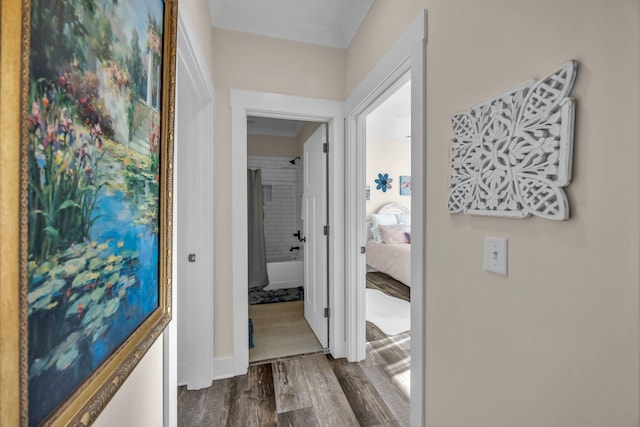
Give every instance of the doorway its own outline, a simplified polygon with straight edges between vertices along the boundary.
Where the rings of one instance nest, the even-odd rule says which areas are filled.
[[[215,93],[210,81],[206,76],[205,66],[192,45],[188,32],[189,26],[179,14],[177,68],[176,125],[175,194],[175,249],[173,258],[175,275],[174,298],[174,321],[170,330],[174,331],[172,338],[177,360],[177,380],[179,384],[186,384],[191,390],[209,386],[214,377],[212,357],[214,353],[213,326],[213,286],[214,234],[212,218],[214,210],[214,196],[209,190],[213,185],[214,179],[212,166],[214,158],[213,146],[210,142],[210,136],[214,130],[212,121]]]
[[[342,102],[257,92],[231,90],[232,124],[232,226],[235,237],[231,245],[233,264],[233,329],[234,343],[233,372],[229,372],[230,376],[246,374],[249,363],[249,348],[247,328],[248,311],[247,286],[248,281],[247,236],[247,124],[248,117],[295,120],[326,123],[327,135],[329,142],[327,157],[329,198],[328,204],[327,221],[329,235],[327,239],[328,255],[328,307],[332,307],[329,318],[328,351],[336,357],[344,357],[344,246],[341,237],[343,233],[344,191],[343,181],[344,173],[344,160],[340,153],[344,138],[344,106]]]
[[[209,386],[214,377],[213,360],[214,351],[213,328],[213,223],[211,219],[214,208],[213,194],[207,190],[199,194],[189,184],[196,182],[198,189],[209,188],[213,185],[213,171],[210,166],[214,159],[213,146],[209,140],[214,131],[213,122],[215,92],[205,64],[199,53],[200,49],[192,45],[193,38],[189,29],[194,27],[179,12],[177,33],[176,120],[174,179],[173,233],[172,240],[172,269],[175,273],[172,289],[173,318],[163,333],[163,373],[164,387],[163,398],[164,418],[168,425],[177,425],[177,385],[187,385],[191,390]],[[193,239],[193,228],[184,233],[185,225],[200,220],[197,238]],[[198,153],[198,163],[181,168],[192,152]],[[196,253],[197,261],[196,265],[188,262],[188,253]],[[190,206],[195,206],[193,211],[185,210],[186,197]],[[196,269],[196,275],[202,280],[190,280]]]
[[[249,321],[249,362],[253,363],[283,357],[320,352],[328,346],[328,323],[322,312],[327,305],[327,236],[322,235],[322,226],[327,224],[326,215],[327,196],[326,157],[321,145],[326,141],[326,123],[247,116],[248,267]]]
[[[365,277],[359,277],[358,281],[365,284],[365,347],[367,365],[376,365],[382,360],[380,371],[392,386],[391,391],[395,404],[390,407],[395,416],[404,426],[409,423],[411,323],[411,89],[410,74],[406,73],[380,96],[363,114],[365,122],[365,167],[359,172],[366,185],[365,209],[366,215],[359,220],[366,223],[367,238],[365,248]]]
[[[347,334],[347,356],[349,361],[359,361],[365,358],[366,343],[365,328],[365,286],[363,282],[366,272],[366,259],[361,248],[365,247],[367,237],[366,224],[360,219],[365,216],[366,184],[364,180],[365,154],[365,114],[377,100],[404,75],[409,73],[411,82],[411,175],[412,194],[411,209],[412,220],[411,243],[411,329],[410,415],[411,426],[421,426],[425,423],[424,401],[425,367],[425,327],[424,298],[427,285],[425,272],[426,208],[425,204],[426,126],[426,53],[427,13],[423,11],[359,84],[346,102],[348,114],[348,135],[346,152],[346,187],[348,188],[346,210],[347,257],[346,262],[347,280],[350,284],[348,293]]]

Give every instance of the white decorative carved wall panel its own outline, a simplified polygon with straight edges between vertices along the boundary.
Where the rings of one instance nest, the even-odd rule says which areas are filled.
[[[473,107],[467,112],[452,116],[453,140],[452,138],[450,196],[448,206],[449,212],[522,218],[534,215],[553,220],[566,220],[569,216],[569,204],[563,188],[569,184],[571,177],[574,120],[574,101],[569,95],[574,85],[577,71],[577,61],[569,61],[557,70],[539,81],[532,80],[514,87]]]

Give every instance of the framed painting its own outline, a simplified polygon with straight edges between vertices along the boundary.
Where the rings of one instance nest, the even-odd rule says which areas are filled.
[[[33,0],[1,5],[2,27],[0,101],[17,106],[17,115],[2,108],[2,144],[20,147],[3,153],[0,202],[18,215],[17,233],[0,242],[2,269],[2,296],[9,305],[0,330],[0,346],[15,342],[20,351],[2,356],[2,366],[18,363],[18,411],[1,408],[0,425],[91,425],[171,319],[171,280],[172,190],[177,0]],[[11,219],[0,222],[0,233],[11,230]],[[13,27],[13,34],[5,33],[5,24]],[[6,398],[4,381],[2,399]]]
[[[411,195],[411,176],[400,176],[400,195]]]

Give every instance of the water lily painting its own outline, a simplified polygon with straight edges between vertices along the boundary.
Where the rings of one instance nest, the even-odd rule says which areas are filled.
[[[23,409],[28,425],[35,426],[60,418],[73,424],[91,422],[109,394],[116,389],[169,320],[167,238],[170,213],[170,181],[173,123],[168,110],[173,111],[174,91],[170,84],[174,76],[176,2],[159,0],[31,0],[30,4],[28,67],[24,77],[26,109],[23,128],[23,151],[26,163],[24,215],[26,247],[24,296],[27,333],[26,377],[28,385]]]

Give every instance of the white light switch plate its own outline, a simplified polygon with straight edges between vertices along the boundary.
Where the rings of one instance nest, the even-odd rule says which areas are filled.
[[[508,254],[508,241],[506,238],[490,237],[485,237],[484,242],[484,246],[483,263],[484,271],[488,271],[493,272],[507,276]]]

